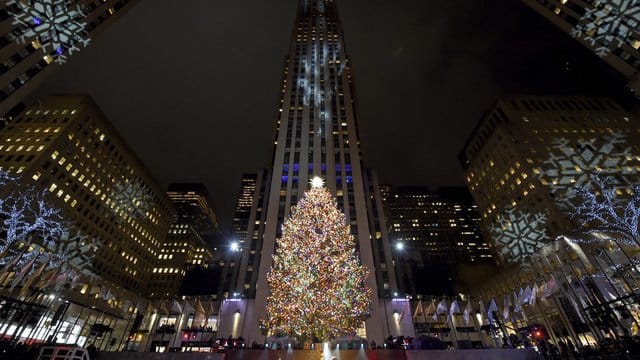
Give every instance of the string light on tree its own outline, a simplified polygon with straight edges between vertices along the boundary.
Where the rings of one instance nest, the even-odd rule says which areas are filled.
[[[339,210],[331,193],[323,186],[324,182],[320,177],[314,177],[311,181],[311,187],[293,208],[290,216],[283,225],[282,237],[277,240],[277,247],[273,260],[273,264],[267,277],[270,291],[267,301],[267,310],[268,318],[261,320],[262,325],[273,335],[293,336],[303,340],[327,340],[344,335],[353,335],[369,315],[372,290],[365,286],[365,280],[369,275],[369,271],[360,263],[355,250],[355,242],[343,213]]]

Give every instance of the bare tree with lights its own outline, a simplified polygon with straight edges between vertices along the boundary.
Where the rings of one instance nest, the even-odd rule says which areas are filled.
[[[17,251],[17,247],[34,243],[46,248],[47,243],[62,235],[64,231],[63,220],[60,210],[50,205],[45,199],[46,193],[24,183],[21,178],[12,175],[6,172],[0,171],[0,230],[4,236],[0,241],[0,257],[5,257]],[[27,253],[22,255],[27,260],[31,254]]]
[[[589,185],[577,187],[567,198],[565,203],[573,218],[581,228],[585,228],[588,233],[593,234],[600,233],[619,236],[622,243],[631,246],[640,246],[640,186],[626,187],[616,186],[613,179],[592,175]]]
[[[63,281],[50,281],[59,273],[66,279],[76,279],[80,276],[91,278],[96,277],[91,268],[91,258],[99,245],[99,240],[88,236],[64,220],[60,210],[46,201],[46,191],[39,191],[31,185],[23,183],[21,178],[0,170],[0,231],[3,235],[0,240],[0,279],[3,283],[11,274],[10,291],[20,287],[23,294],[31,287],[54,287],[58,290]]]
[[[321,179],[314,178],[312,186],[299,201],[284,224],[282,237],[278,239],[271,269],[268,275],[270,294],[267,301],[267,319],[262,319],[262,325],[273,335],[277,334],[295,337],[303,341],[326,340],[340,336],[354,334],[369,314],[372,290],[365,286],[365,279],[369,276],[369,272],[360,262],[356,254],[355,243],[344,215],[337,207],[336,202],[330,192],[324,187]]]

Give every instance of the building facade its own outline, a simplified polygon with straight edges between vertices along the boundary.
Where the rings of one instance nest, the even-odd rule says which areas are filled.
[[[72,222],[88,236],[99,240],[100,245],[93,257],[92,270],[103,279],[140,293],[147,294],[153,268],[155,267],[168,231],[171,217],[171,205],[148,171],[90,98],[83,96],[50,96],[40,103],[29,107],[0,132],[0,166],[4,169],[33,181],[38,188],[48,189],[52,203],[63,211],[64,217]]]
[[[596,54],[617,71],[629,80],[628,86],[638,97],[640,94],[640,3],[636,0],[523,0],[525,3]]]
[[[471,264],[481,262],[494,263],[493,249],[484,239],[480,230],[480,217],[478,210],[466,188],[442,188],[436,192],[424,187],[394,187],[387,185],[382,188],[390,241],[396,253],[398,263],[397,267],[400,291],[405,292],[413,297],[444,294],[453,295],[456,276],[456,267],[460,264]]]
[[[191,183],[174,183],[169,185],[167,195],[173,205],[173,218],[166,241],[161,245],[157,266],[153,270],[151,286],[151,297],[170,298],[179,293],[186,271],[195,266],[202,266],[210,263],[214,255],[214,241],[219,238],[219,226],[208,191],[203,184]]]
[[[63,2],[56,1],[55,7],[50,5],[55,1],[47,0],[28,1],[12,0],[0,3],[0,117],[8,118],[17,115],[23,108],[22,101],[32,92],[66,60],[74,52],[87,45],[89,41],[103,31],[127,11],[136,4],[138,0],[108,0],[104,1],[86,0]],[[51,12],[42,11],[48,6],[52,6]]]
[[[502,260],[510,262],[520,262],[557,236],[573,230],[570,203],[575,188],[589,186],[594,176],[603,177],[615,182],[619,194],[631,193],[630,187],[639,183],[640,161],[640,138],[634,117],[609,98],[565,96],[546,97],[542,96],[521,96],[498,100],[494,108],[485,114],[474,130],[460,155],[467,183],[481,214],[481,228],[486,238],[492,240]]]
[[[11,315],[1,320],[10,335],[23,342],[44,341],[88,345],[93,344],[100,349],[118,350],[125,346],[142,326],[142,319],[152,315],[154,308],[148,297],[151,277],[171,222],[171,204],[147,170],[90,98],[83,96],[52,96],[26,109],[0,131],[0,168],[18,177],[25,186],[39,192],[46,189],[45,195],[50,207],[60,210],[60,220],[69,231],[55,240],[55,249],[48,248],[55,256],[47,258],[67,264],[64,273],[46,260],[38,270],[20,280],[19,270],[6,265],[10,258],[5,256],[1,280],[0,307]],[[17,306],[30,315],[29,322],[11,309]],[[25,246],[30,248],[38,243],[38,238],[29,238]],[[71,243],[68,248],[60,244]]]
[[[336,196],[338,205],[344,212],[355,240],[361,263],[377,274],[367,279],[367,285],[378,295],[383,288],[395,293],[389,272],[393,265],[390,254],[385,254],[385,263],[377,265],[372,243],[370,212],[371,208],[365,169],[363,169],[359,142],[351,63],[346,53],[341,25],[337,15],[337,2],[330,0],[300,0],[288,57],[286,60],[282,79],[281,96],[276,122],[273,161],[269,179],[264,182],[265,195],[259,195],[255,201],[256,216],[250,219],[245,244],[246,248],[239,270],[236,293],[248,295],[247,300],[227,302],[221,306],[221,333],[237,334],[242,333],[244,338],[260,342],[267,335],[258,327],[258,319],[266,318],[265,307],[268,294],[267,274],[272,264],[271,257],[275,250],[276,240],[281,234],[281,226],[290,213],[291,208],[309,187],[309,182],[315,175],[323,178],[328,189]],[[359,334],[380,343],[387,334],[389,318],[393,320],[391,312],[386,316],[382,298],[373,295],[371,315]],[[380,277],[378,272],[388,274]],[[381,243],[387,239],[376,239]]]

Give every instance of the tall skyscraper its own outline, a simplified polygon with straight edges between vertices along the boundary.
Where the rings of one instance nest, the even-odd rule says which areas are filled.
[[[157,267],[154,267],[151,285],[151,295],[155,297],[172,297],[178,293],[183,281],[186,271],[193,266],[208,264],[213,258],[213,241],[219,238],[218,221],[212,206],[208,191],[203,184],[193,183],[171,183],[166,194],[173,204],[174,215],[167,238],[161,246]]]
[[[570,196],[573,188],[590,184],[592,176],[605,176],[615,181],[619,193],[630,192],[632,185],[640,183],[640,139],[636,119],[612,100],[600,97],[554,96],[524,96],[500,99],[492,110],[486,114],[473,131],[460,156],[468,186],[479,208],[482,219],[482,229],[486,239],[492,239],[503,261],[519,262],[540,249],[543,244],[572,229],[571,217],[563,207],[566,196]]]
[[[454,295],[457,265],[484,262],[493,263],[493,249],[483,238],[479,227],[480,217],[477,207],[466,188],[442,188],[437,191],[432,191],[425,187],[401,187],[383,186],[382,193],[385,206],[390,241],[395,250],[400,291],[413,296],[438,295],[444,294]]]
[[[33,180],[37,188],[48,189],[51,201],[63,212],[64,218],[80,229],[85,235],[99,240],[99,247],[93,258],[92,270],[100,277],[120,286],[146,295],[152,275],[151,271],[156,265],[162,244],[165,240],[171,220],[171,205],[146,168],[124,141],[92,100],[85,96],[50,96],[38,104],[29,107],[0,132],[0,168]]]
[[[640,1],[636,0],[522,0],[526,4],[538,12],[554,24],[591,50],[617,71],[629,80],[628,87],[640,97]]]
[[[300,0],[288,57],[285,64],[278,115],[271,177],[265,187],[265,197],[256,208],[267,213],[264,221],[254,217],[249,222],[250,230],[244,245],[248,262],[242,261],[237,283],[242,293],[247,294],[250,299],[243,301],[234,301],[222,306],[222,316],[234,322],[221,325],[221,333],[237,334],[242,333],[245,338],[259,341],[265,337],[258,325],[258,319],[266,317],[265,306],[269,289],[266,279],[284,219],[288,217],[291,209],[309,186],[310,179],[315,176],[323,177],[328,189],[336,196],[338,205],[344,212],[356,242],[357,251],[362,263],[373,272],[366,284],[379,295],[385,287],[392,293],[395,289],[380,274],[389,272],[393,262],[389,253],[383,253],[383,257],[376,264],[372,243],[374,239],[370,226],[372,220],[368,212],[371,208],[359,144],[351,64],[346,54],[342,30],[337,14],[337,3],[332,0]],[[379,343],[389,332],[389,321],[396,323],[389,310],[385,319],[385,309],[379,296],[373,297],[371,315],[366,322],[366,337]],[[256,248],[248,244],[249,239],[256,242]],[[375,242],[387,241],[381,238]]]
[[[87,45],[89,41],[118,19],[121,15],[134,6],[137,0],[111,0],[95,1],[91,0],[71,1],[43,0],[9,0],[0,3],[0,117],[6,118],[17,115],[23,108],[20,103],[49,76],[70,56],[76,51]]]
[[[233,236],[232,243],[235,248],[227,248],[228,260],[225,265],[230,268],[232,261],[235,268],[228,272],[223,282],[224,293],[237,293],[244,298],[254,298],[258,273],[260,246],[263,242],[264,228],[266,221],[266,205],[271,177],[271,172],[265,169],[255,174],[247,174],[243,176],[242,184],[236,205],[233,223]]]

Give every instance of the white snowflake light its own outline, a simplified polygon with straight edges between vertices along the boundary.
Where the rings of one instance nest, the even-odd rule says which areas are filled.
[[[79,5],[72,7],[70,0],[9,0],[6,4],[20,10],[13,14],[13,25],[18,25],[21,32],[17,38],[17,42],[24,43],[37,39],[45,53],[54,57],[57,63],[65,63],[67,56],[79,50],[79,46],[86,47],[90,41],[86,29],[86,23],[81,21],[86,17]]]
[[[116,214],[122,217],[128,215],[132,215],[141,218],[145,217],[147,212],[150,208],[153,197],[149,189],[140,181],[123,181],[115,184],[111,192],[111,198],[115,205],[113,209]]]
[[[597,55],[603,57],[609,54],[613,50],[625,45],[632,46],[632,33],[637,32],[640,26],[640,0],[597,0],[592,2],[592,7],[587,9],[574,29],[570,32],[572,36],[586,41],[595,51]]]
[[[572,140],[562,137],[557,138],[552,141],[551,151],[539,170],[538,177],[542,184],[546,185],[552,193],[556,195],[559,200],[572,196],[574,189],[589,184],[591,174],[598,174],[602,176],[614,176],[624,183],[631,184],[637,181],[638,174],[636,157],[629,147],[625,147],[627,137],[622,133],[618,132],[603,136],[594,135],[590,138],[581,138]]]
[[[505,259],[512,262],[517,262],[522,261],[525,256],[532,254],[543,247],[544,243],[549,237],[547,233],[546,226],[547,219],[545,214],[541,213],[537,213],[533,215],[510,208],[505,211],[499,219],[490,226],[490,231],[495,243],[499,245],[501,249],[500,252]]]

